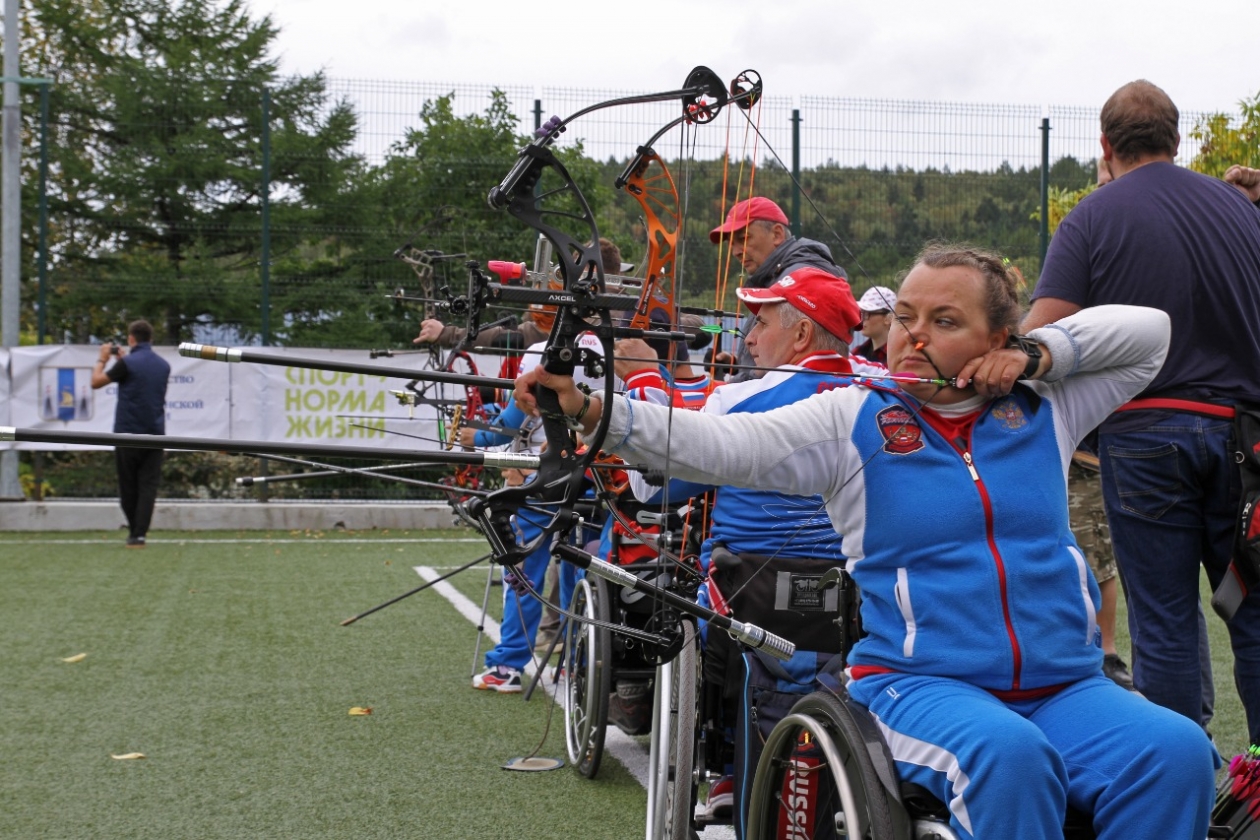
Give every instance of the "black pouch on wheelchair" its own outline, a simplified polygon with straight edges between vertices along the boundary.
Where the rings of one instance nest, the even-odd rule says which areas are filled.
[[[719,545],[712,551],[712,560],[718,570],[714,577],[735,618],[742,622],[749,622],[793,642],[798,649],[831,653],[841,653],[841,637],[836,621],[840,614],[840,598],[837,588],[821,591],[818,584],[825,572],[839,564],[833,559],[770,557],[748,554],[734,555]]]
[[[1235,421],[1236,460],[1239,464],[1241,483],[1240,505],[1236,525],[1235,545],[1232,561],[1224,579],[1213,594],[1212,605],[1219,615],[1228,622],[1251,591],[1260,588],[1260,409],[1237,407]]]
[[[799,650],[791,661],[784,663],[757,652],[749,651],[744,654],[745,679],[742,712],[739,716],[736,731],[735,789],[738,814],[746,814],[748,806],[746,799],[766,739],[774,728],[803,696],[817,689],[817,678],[834,656],[828,653],[813,653]],[[818,833],[808,836],[820,838],[833,837],[834,833],[824,835],[825,826],[817,826]],[[736,819],[737,835],[742,820]]]

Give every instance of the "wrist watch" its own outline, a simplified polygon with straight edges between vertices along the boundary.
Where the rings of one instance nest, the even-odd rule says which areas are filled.
[[[1034,340],[1022,335],[1011,334],[1005,347],[1021,350],[1029,357],[1021,378],[1030,379],[1035,375],[1041,363],[1042,353],[1040,345]]]

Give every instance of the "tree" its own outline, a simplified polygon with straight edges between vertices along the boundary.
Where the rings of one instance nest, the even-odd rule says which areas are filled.
[[[1260,168],[1260,92],[1256,96],[1239,101],[1241,114],[1236,123],[1231,116],[1221,113],[1211,115],[1197,122],[1189,135],[1200,143],[1199,151],[1189,165],[1191,169],[1216,177],[1222,177],[1229,167],[1236,164]]]
[[[467,278],[464,260],[531,262],[537,234],[505,212],[488,207],[486,196],[513,166],[520,150],[529,140],[515,132],[518,122],[504,93],[494,89],[484,113],[457,116],[452,93],[424,103],[418,116],[420,124],[407,130],[402,140],[392,146],[383,164],[366,172],[354,199],[364,216],[361,227],[369,233],[357,243],[357,251],[347,257],[378,301],[398,286],[415,295],[418,281],[402,263],[390,257],[398,247],[408,243],[420,249],[467,256],[438,263],[437,277],[458,293],[464,290]],[[581,190],[596,217],[607,213],[611,191],[597,164],[584,156],[580,141],[555,150]],[[409,341],[416,334],[418,313],[390,313],[381,308],[368,319],[380,330],[383,342]],[[539,187],[544,194],[558,185],[558,179],[547,172]],[[578,239],[586,238],[584,228],[570,231]]]
[[[310,232],[336,231],[347,210],[339,200],[362,163],[348,152],[356,131],[355,117],[346,103],[328,103],[322,75],[282,79],[268,51],[277,33],[269,18],[251,19],[242,0],[42,0],[30,16],[33,74],[52,78],[52,175],[49,187],[53,258],[53,320],[80,340],[112,334],[131,317],[148,317],[167,343],[190,337],[192,326],[203,318],[237,326],[245,336],[258,331],[263,94],[271,96],[272,248],[277,259],[317,247],[337,251],[336,235]]]

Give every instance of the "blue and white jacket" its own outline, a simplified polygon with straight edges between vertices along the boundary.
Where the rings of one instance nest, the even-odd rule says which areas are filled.
[[[690,481],[736,484],[800,495],[822,494],[834,529],[843,536],[847,567],[863,592],[862,616],[867,635],[849,655],[851,677],[889,670],[957,678],[1009,697],[1032,696],[1099,672],[1102,658],[1095,619],[1100,594],[1069,528],[1065,475],[1078,441],[1118,406],[1138,394],[1160,369],[1168,348],[1169,322],[1165,312],[1141,307],[1107,306],[1086,309],[1030,334],[1050,351],[1053,366],[1037,381],[1021,383],[1006,397],[926,409],[900,389],[861,385],[831,390],[769,413],[713,416],[616,400],[607,444],[628,460],[662,466],[668,457],[672,473]],[[951,414],[960,422],[962,434],[942,436]]]
[[[720,486],[711,512],[711,529],[702,549],[701,562],[706,567],[713,547],[720,544],[736,554],[819,558],[844,563],[840,537],[832,526],[821,495],[801,496],[758,487]],[[765,412],[806,399],[822,391],[849,385],[853,371],[850,359],[833,352],[818,352],[793,365],[786,365],[767,373],[761,378],[723,385],[713,390],[701,412],[713,415]],[[716,485],[674,480],[668,484],[669,501],[677,502],[711,490]],[[631,473],[631,486],[639,501],[659,503],[663,488],[645,485],[638,473]],[[669,395],[642,387],[633,398],[664,404]]]

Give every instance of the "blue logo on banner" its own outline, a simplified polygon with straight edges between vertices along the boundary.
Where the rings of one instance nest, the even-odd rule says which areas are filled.
[[[68,421],[75,419],[75,368],[58,368],[57,402],[57,416],[59,420]]]

